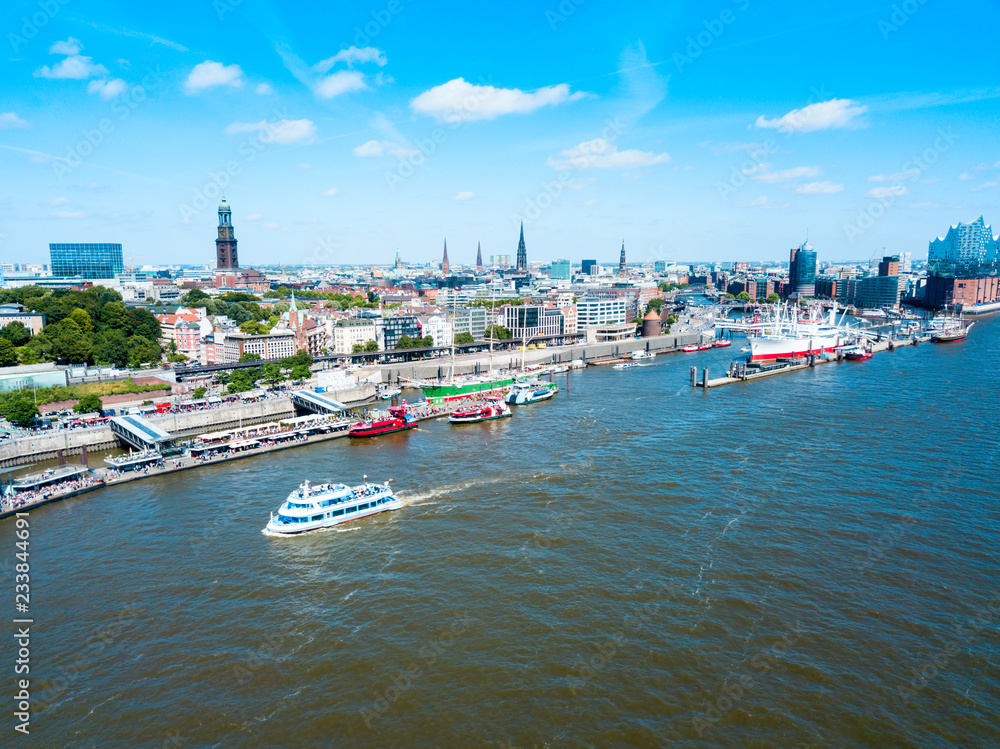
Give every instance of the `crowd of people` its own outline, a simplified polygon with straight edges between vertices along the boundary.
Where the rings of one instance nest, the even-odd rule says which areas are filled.
[[[85,488],[103,483],[104,482],[92,474],[84,474],[73,479],[40,487],[34,490],[19,491],[10,496],[4,496],[0,502],[0,511],[5,512],[15,510],[58,496],[70,493]]]

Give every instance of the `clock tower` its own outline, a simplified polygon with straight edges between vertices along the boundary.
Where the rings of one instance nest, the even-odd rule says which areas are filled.
[[[219,219],[218,234],[216,242],[217,256],[217,270],[235,270],[239,268],[237,256],[237,241],[234,236],[234,232],[231,217],[231,210],[224,196],[218,210]]]

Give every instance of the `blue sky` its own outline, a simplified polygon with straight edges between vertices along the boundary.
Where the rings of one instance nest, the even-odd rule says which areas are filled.
[[[324,3],[305,9],[254,0],[177,1],[167,14],[148,4],[77,0],[5,3],[0,42],[0,256],[6,262],[44,262],[49,242],[121,241],[137,263],[213,261],[219,184],[225,182],[243,264],[389,263],[397,248],[408,262],[437,262],[446,236],[451,263],[473,263],[478,241],[485,256],[515,253],[522,218],[530,260],[595,258],[614,262],[624,237],[630,261],[781,259],[808,234],[823,260],[866,259],[885,250],[925,256],[929,239],[980,215],[1000,225],[999,81],[997,51],[986,41],[966,42],[971,29],[998,28],[1000,9],[995,2],[809,3],[727,0],[715,3],[611,3],[592,0],[481,6],[396,0],[370,3]]]

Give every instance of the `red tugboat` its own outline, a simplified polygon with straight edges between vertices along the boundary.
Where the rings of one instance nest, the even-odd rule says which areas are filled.
[[[856,349],[850,350],[845,353],[845,358],[850,361],[862,361],[870,359],[873,357],[873,352],[859,348]]]
[[[408,413],[405,404],[388,408],[389,418],[355,423],[349,429],[349,437],[369,437],[412,429],[418,425],[415,417]]]

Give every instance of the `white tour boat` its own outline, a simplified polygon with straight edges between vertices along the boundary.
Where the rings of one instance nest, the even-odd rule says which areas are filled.
[[[401,509],[402,503],[393,494],[387,481],[384,485],[370,483],[365,476],[365,483],[351,488],[345,484],[323,484],[311,486],[307,480],[296,490],[290,493],[286,500],[271,517],[262,533],[269,535],[294,535],[340,524],[386,511]]]
[[[523,405],[551,398],[559,389],[557,384],[553,382],[531,381],[519,381],[514,383],[506,393],[505,402],[512,405]]]
[[[638,350],[631,353],[631,359],[636,360],[651,359],[656,357],[656,353],[651,351],[642,350]]]

